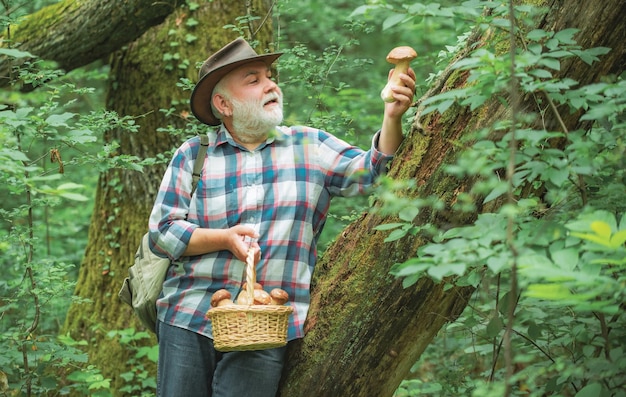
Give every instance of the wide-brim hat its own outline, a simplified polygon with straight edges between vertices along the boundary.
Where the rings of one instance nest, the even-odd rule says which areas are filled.
[[[220,120],[216,118],[212,111],[211,104],[212,93],[216,84],[227,74],[238,67],[251,62],[260,61],[264,62],[269,66],[283,53],[277,53],[257,54],[251,46],[242,38],[238,38],[225,46],[209,57],[202,65],[199,72],[199,79],[191,95],[190,102],[191,110],[197,119],[203,123],[210,125],[220,125]]]

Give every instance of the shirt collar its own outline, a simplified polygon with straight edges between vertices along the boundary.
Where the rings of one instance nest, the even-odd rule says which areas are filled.
[[[257,148],[260,149],[275,142],[280,143],[287,141],[288,136],[287,132],[289,129],[288,127],[278,126],[274,130],[268,137],[265,142]],[[219,127],[217,131],[217,136],[215,146],[220,146],[227,143],[233,146],[242,148],[233,138],[231,134],[222,123]]]

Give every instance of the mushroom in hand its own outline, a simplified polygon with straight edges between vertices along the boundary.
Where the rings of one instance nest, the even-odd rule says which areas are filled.
[[[381,92],[381,98],[386,102],[394,102],[392,86],[404,86],[399,76],[402,73],[407,74],[410,62],[417,57],[417,52],[412,48],[407,46],[395,47],[390,51],[386,58],[389,63],[395,64],[395,68],[391,77]]]

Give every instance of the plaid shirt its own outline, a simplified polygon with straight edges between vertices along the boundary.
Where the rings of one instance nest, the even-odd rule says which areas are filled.
[[[182,257],[193,231],[197,227],[222,229],[245,223],[254,227],[260,236],[258,240],[262,255],[257,267],[257,280],[268,291],[277,287],[288,292],[294,311],[289,323],[288,340],[304,337],[303,327],[310,301],[310,284],[317,257],[316,243],[324,225],[331,198],[335,196],[352,196],[364,193],[384,170],[391,157],[376,150],[378,133],[374,138],[371,150],[365,151],[350,145],[323,131],[306,127],[278,127],[275,134],[253,152],[236,144],[224,126],[207,133],[210,141],[204,166],[194,197],[190,197],[193,163],[200,144],[199,136],[189,139],[175,153],[164,175],[150,219],[151,249],[159,255],[168,256],[173,262],[165,279],[163,291],[157,302],[158,320],[211,337],[211,324],[204,316],[209,309],[212,293],[221,288],[228,289],[234,297],[239,293],[246,266],[227,250],[195,256]]]

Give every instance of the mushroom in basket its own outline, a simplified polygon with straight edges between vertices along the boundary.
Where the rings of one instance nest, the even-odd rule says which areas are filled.
[[[231,293],[225,289],[220,289],[214,293],[211,299],[211,306],[214,307],[220,307],[234,304],[234,303],[231,299]]]

